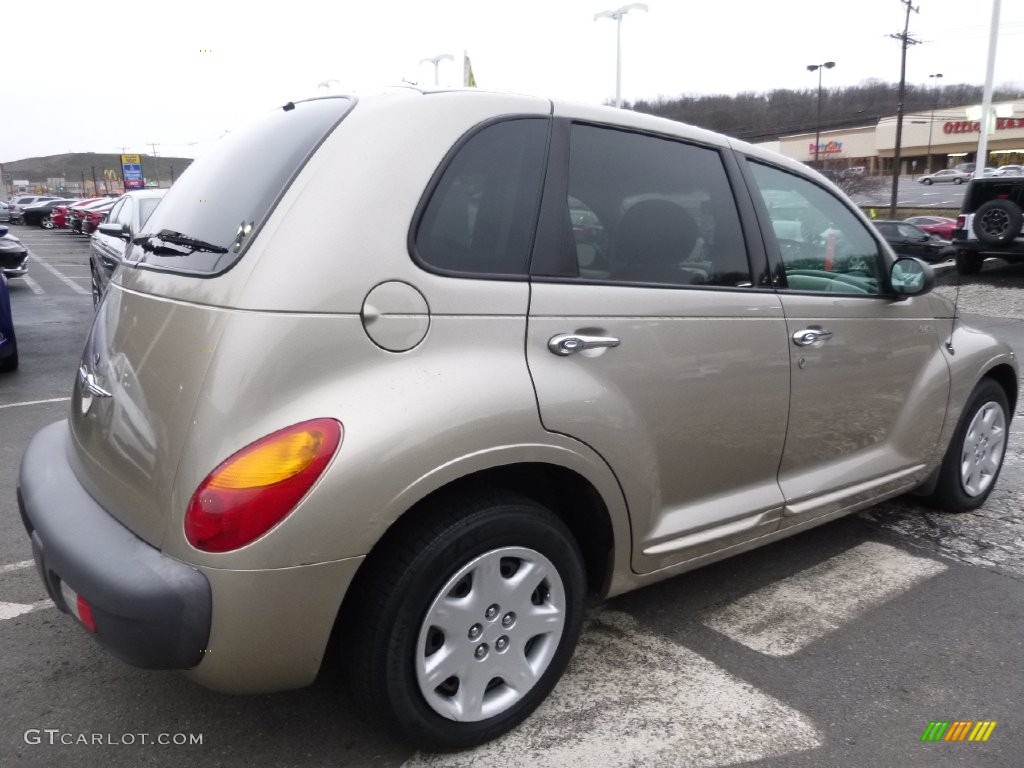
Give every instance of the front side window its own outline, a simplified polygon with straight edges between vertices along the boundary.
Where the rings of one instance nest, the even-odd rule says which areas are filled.
[[[579,278],[636,283],[746,287],[751,285],[750,270],[736,206],[722,161],[716,150],[667,139],[577,123],[571,128],[570,163],[566,219],[572,224],[572,238],[566,244],[574,249]]]
[[[751,161],[750,166],[759,192],[764,203],[782,262],[777,279],[778,287],[794,290],[863,295],[880,295],[884,289],[885,262],[878,244],[868,229],[845,204],[825,189],[797,175]]]
[[[526,118],[506,121],[487,126],[470,137],[456,152],[443,172],[424,209],[415,233],[415,254],[426,266],[446,271],[484,275],[524,275],[539,209],[549,123],[545,118]]]

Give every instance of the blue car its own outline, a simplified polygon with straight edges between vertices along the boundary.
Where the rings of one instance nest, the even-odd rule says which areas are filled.
[[[0,271],[0,373],[16,370],[18,366],[18,355],[11,308],[11,304],[7,284],[7,280],[2,271]]]

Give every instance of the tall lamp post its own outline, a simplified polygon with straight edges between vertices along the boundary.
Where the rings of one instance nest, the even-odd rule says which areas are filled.
[[[603,11],[594,15],[595,21],[601,18],[609,18],[616,21],[616,80],[615,103],[617,108],[622,108],[621,87],[621,24],[623,16],[632,10],[637,10],[648,11],[648,6],[643,3],[631,3],[615,10]]]
[[[935,112],[938,106],[939,90],[938,80],[943,77],[943,73],[936,73],[934,74],[929,74],[928,77],[935,80],[935,85],[933,97],[933,105],[930,116],[929,125],[927,159],[926,164],[926,173],[932,174],[932,157],[931,153],[932,147],[932,134]]]
[[[820,169],[819,157],[820,141],[821,108],[822,88],[822,69],[832,69],[835,65],[835,61],[827,61],[822,63],[807,65],[806,69],[811,72],[817,71],[819,76],[818,81],[816,109],[816,127],[814,153],[814,159],[815,167]]]
[[[432,57],[421,59],[420,63],[431,63],[434,68],[434,83],[435,87],[439,85],[439,65],[441,61],[446,60],[454,62],[454,58],[453,55],[445,53]]]

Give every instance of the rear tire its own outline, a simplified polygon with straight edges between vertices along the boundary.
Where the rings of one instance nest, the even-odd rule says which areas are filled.
[[[373,553],[352,588],[355,602],[343,617],[343,657],[357,702],[391,729],[419,748],[433,750],[463,748],[486,742],[514,728],[544,700],[562,674],[577,643],[584,611],[585,578],[580,551],[564,523],[551,511],[529,499],[510,493],[450,496],[436,501],[411,523],[399,526]]]
[[[935,489],[925,500],[929,505],[948,512],[965,512],[981,507],[995,486],[1004,459],[1008,434],[1009,410],[1007,398],[1003,389],[993,379],[983,379],[976,387],[966,404],[943,460]]]

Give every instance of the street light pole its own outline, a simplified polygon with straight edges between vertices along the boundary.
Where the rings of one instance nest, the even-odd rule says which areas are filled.
[[[623,16],[633,9],[648,12],[648,6],[643,3],[632,3],[611,11],[604,11],[594,15],[595,21],[601,18],[609,18],[616,21],[616,79],[615,104],[617,108],[622,108],[621,87],[621,24]]]
[[[441,61],[446,60],[454,62],[454,58],[453,55],[445,53],[432,57],[421,59],[420,63],[432,63],[434,68],[434,85],[439,87],[439,65]]]
[[[820,169],[819,157],[820,141],[820,128],[821,120],[820,116],[822,92],[822,69],[832,69],[835,65],[835,61],[828,61],[818,64],[807,65],[806,69],[812,72],[817,71],[819,76],[818,81],[816,110],[816,127],[814,151],[814,162],[815,168]]]
[[[933,97],[933,105],[929,121],[928,145],[926,165],[926,174],[932,174],[932,158],[931,154],[932,146],[932,133],[934,121],[935,111],[938,105],[939,91],[938,80],[943,77],[943,73],[928,74],[928,78],[936,80]]]

